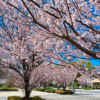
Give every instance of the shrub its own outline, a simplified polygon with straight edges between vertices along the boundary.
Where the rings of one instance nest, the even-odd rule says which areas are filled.
[[[75,93],[71,91],[73,90],[64,90],[66,91],[62,90],[57,90],[53,88],[36,88],[37,91],[47,92],[51,93],[64,94],[73,94]]]
[[[75,89],[79,89],[79,84],[77,80],[74,80],[74,87]],[[72,83],[68,86],[70,90],[71,88],[72,90]],[[79,74],[78,73],[78,75],[79,75]]]
[[[47,89],[43,88],[36,88],[37,91],[41,91],[43,92]]]
[[[93,88],[89,87],[85,88],[82,89],[86,90],[93,90]]]
[[[44,91],[51,93],[55,93],[55,89],[53,88],[49,88]]]
[[[13,97],[8,97],[8,100],[22,100],[21,97],[15,96],[11,96]]]
[[[63,94],[73,94],[75,93],[71,90],[66,90],[66,92],[65,90]]]
[[[53,88],[36,88],[35,90],[44,92],[55,93],[55,89]]]
[[[64,90],[66,91],[62,90],[56,90],[56,93],[59,94],[73,94],[75,93],[71,91],[73,90]]]
[[[0,91],[17,91],[17,89],[15,88],[9,88],[5,86],[1,86],[3,87],[0,87]]]
[[[8,100],[23,100],[25,99],[18,96],[11,96],[13,97],[8,97]],[[33,96],[35,97],[30,98],[30,100],[46,100],[38,96]]]
[[[56,90],[55,92],[58,94],[63,94],[65,92],[62,90]]]
[[[38,96],[35,96],[31,99],[34,100],[46,100]]]

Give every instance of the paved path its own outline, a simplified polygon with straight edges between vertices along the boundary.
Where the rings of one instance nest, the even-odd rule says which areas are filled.
[[[53,93],[40,92],[36,91],[32,91],[32,95],[30,96],[41,96],[42,98],[46,98],[48,100],[100,100],[100,90],[76,90],[76,94],[72,95],[60,95]],[[17,92],[0,92],[0,97],[3,96],[7,96],[5,97],[12,96],[23,96],[24,95],[23,92],[19,91]]]

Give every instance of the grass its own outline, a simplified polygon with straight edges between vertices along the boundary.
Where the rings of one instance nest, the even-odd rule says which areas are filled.
[[[24,98],[17,96],[12,96],[7,98],[9,99],[7,100],[24,100]],[[30,100],[47,100],[45,99],[44,99],[38,96],[33,96],[35,97],[30,98]]]

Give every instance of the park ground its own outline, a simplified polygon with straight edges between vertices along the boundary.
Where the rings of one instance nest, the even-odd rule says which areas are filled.
[[[75,91],[77,92],[73,95],[61,95],[54,93],[49,93],[36,91],[32,91],[31,97],[32,96],[41,96],[41,97],[46,99],[47,100],[100,100],[100,90],[85,90],[79,89]],[[20,90],[16,92],[0,92],[0,97],[17,96],[23,96],[24,95],[22,91]]]

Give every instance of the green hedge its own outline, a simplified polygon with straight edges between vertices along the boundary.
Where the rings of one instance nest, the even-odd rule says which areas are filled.
[[[81,89],[88,90],[93,90],[93,88],[89,87],[85,88],[83,88]]]
[[[44,92],[46,89],[44,88],[36,88],[35,90]]]
[[[64,94],[73,94],[75,93],[71,91],[73,90],[64,90],[66,91],[62,90],[57,90],[53,88],[36,88],[37,91],[47,92],[51,93]]]
[[[8,100],[23,100],[25,99],[18,96],[11,96],[13,97],[8,97]],[[46,100],[38,96],[34,96],[33,98],[30,98],[30,100]]]
[[[0,91],[19,91],[15,88],[0,88]]]
[[[55,89],[53,88],[48,88],[44,91],[46,92],[53,93],[55,93]]]
[[[36,88],[35,90],[43,92],[55,93],[55,89],[53,88]]]
[[[0,91],[17,91],[17,89],[15,88],[10,88],[4,85],[2,86],[0,86]]]

